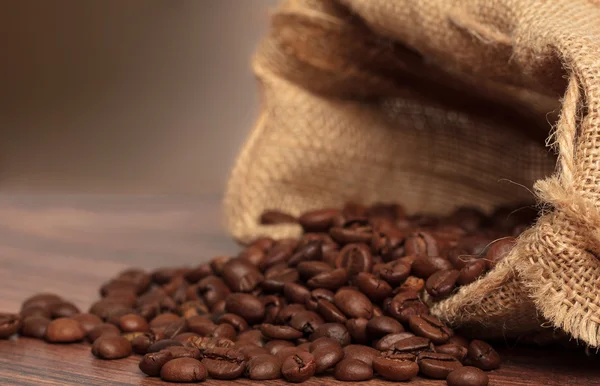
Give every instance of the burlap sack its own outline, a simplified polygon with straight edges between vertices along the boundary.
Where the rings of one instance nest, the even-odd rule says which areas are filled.
[[[522,235],[510,256],[480,280],[462,288],[454,296],[435,305],[435,314],[479,337],[515,337],[551,327],[559,328],[592,346],[600,346],[600,267],[600,214],[600,3],[596,0],[535,1],[531,0],[287,0],[273,13],[271,31],[261,44],[252,66],[261,84],[262,113],[232,171],[225,200],[227,227],[236,238],[245,241],[260,235],[297,236],[301,230],[295,225],[261,227],[256,222],[263,209],[279,209],[295,214],[318,207],[337,206],[346,201],[401,201],[411,210],[446,214],[458,205],[476,205],[490,211],[494,206],[532,199],[534,194],[546,210],[535,226]]]

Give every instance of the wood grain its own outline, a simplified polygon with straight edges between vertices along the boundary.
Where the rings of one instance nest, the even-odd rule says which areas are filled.
[[[152,269],[162,266],[193,265],[219,254],[232,254],[238,249],[220,227],[219,198],[212,196],[193,198],[185,197],[57,196],[0,196],[0,310],[17,312],[24,298],[42,290],[55,292],[71,300],[85,310],[97,296],[97,289],[105,280],[126,267],[136,266]],[[115,361],[99,360],[92,356],[88,344],[52,345],[24,337],[8,341],[0,341],[0,385],[150,385],[165,384],[159,380],[145,377],[137,368],[138,357]],[[491,385],[600,385],[600,358],[594,355],[589,357],[580,351],[567,351],[558,349],[512,348],[501,342],[497,347],[505,359],[502,368],[490,373]],[[304,384],[309,386],[347,384],[328,377],[318,377]],[[234,384],[247,385],[277,385],[285,382],[255,382],[240,380]],[[417,379],[411,385],[444,385],[442,381]],[[376,378],[363,384],[371,386],[392,384]],[[207,380],[206,385],[226,385],[223,381]]]

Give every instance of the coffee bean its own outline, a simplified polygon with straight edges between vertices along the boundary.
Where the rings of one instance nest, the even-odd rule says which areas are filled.
[[[281,308],[277,315],[275,319],[276,324],[285,324],[289,323],[292,318],[297,314],[306,310],[305,306],[301,304],[291,304]]]
[[[90,313],[81,313],[72,317],[72,319],[78,321],[83,329],[85,331],[86,335],[98,325],[102,324],[102,320],[97,316]]]
[[[338,268],[331,271],[322,273],[315,276],[308,280],[307,283],[308,287],[314,289],[318,288],[322,288],[330,290],[336,290],[346,284],[349,276],[347,270],[344,268]]]
[[[348,318],[363,318],[370,319],[372,316],[373,306],[370,300],[362,293],[356,290],[347,288],[344,288],[337,291],[334,297],[334,303]]]
[[[40,316],[49,319],[53,318],[52,317],[49,307],[33,306],[31,306],[21,310],[19,314],[21,318],[23,320],[31,316]]]
[[[392,350],[394,353],[398,353],[418,355],[422,352],[430,352],[434,350],[434,346],[428,338],[413,336],[398,341],[394,343]]]
[[[439,256],[439,251],[437,242],[434,237],[430,234],[425,232],[411,233],[406,239],[404,244],[405,254],[410,255]]]
[[[261,324],[260,328],[261,332],[266,338],[270,339],[293,340],[297,339],[303,336],[302,331],[297,330],[289,326],[281,326],[270,324]]]
[[[227,313],[222,315],[216,319],[216,323],[223,324],[221,323],[226,323],[234,327],[235,331],[238,333],[248,330],[248,324],[245,319],[238,315],[230,313]]]
[[[318,300],[323,299],[333,303],[335,293],[329,290],[325,289],[316,289],[311,291],[311,296],[306,302],[306,308],[312,311],[316,311],[318,306]]]
[[[370,243],[372,238],[373,230],[372,226],[366,218],[359,218],[355,217],[342,222],[336,223],[329,231],[330,236],[337,242],[342,245],[345,245],[351,243]]]
[[[218,302],[226,299],[230,293],[230,290],[223,280],[215,276],[207,276],[199,281],[197,284],[197,293],[201,296],[208,307],[212,309]]]
[[[327,231],[333,224],[335,217],[339,215],[340,211],[336,209],[320,209],[307,212],[301,215],[298,219],[298,221],[303,228],[304,228],[305,232],[323,232]]]
[[[471,364],[483,370],[487,370],[487,371],[495,369],[499,367],[501,362],[499,354],[494,350],[492,346],[485,342],[480,340],[474,340],[469,344],[468,353],[468,358]]]
[[[336,259],[336,268],[345,268],[347,271],[349,276],[351,277],[361,272],[370,272],[373,265],[373,258],[371,254],[370,249],[366,244],[360,243],[353,243],[345,246],[341,249]]]
[[[317,303],[317,312],[322,316],[325,321],[329,322],[345,324],[347,320],[346,316],[333,303],[327,300],[323,299],[319,299]]]
[[[204,356],[202,363],[212,378],[219,379],[229,380],[237,378],[244,372],[246,365],[246,361],[243,353],[238,350],[231,348],[226,348],[216,347],[205,350],[203,354]]]
[[[321,374],[333,367],[344,357],[344,352],[340,344],[336,341],[330,338],[320,338],[311,343],[309,349],[315,359],[316,365],[315,374]]]
[[[137,354],[142,355],[147,354],[149,347],[157,341],[164,338],[164,334],[158,334],[152,331],[136,336],[131,342],[133,351]]]
[[[344,355],[344,359],[354,359],[359,360],[371,366],[374,358],[379,355],[379,351],[371,347],[364,345],[355,344],[351,344],[343,347]]]
[[[172,339],[163,339],[157,341],[149,346],[147,350],[148,353],[151,353],[160,351],[168,347],[175,346],[182,346],[184,345],[180,342],[176,340]]]
[[[425,286],[427,291],[431,296],[436,297],[443,297],[448,295],[454,290],[456,282],[458,278],[460,271],[451,269],[453,270],[444,270],[438,271],[430,276],[427,280]]]
[[[7,339],[14,334],[18,332],[21,327],[22,323],[22,319],[19,315],[15,314],[0,313],[0,339]]]
[[[319,327],[324,323],[324,321],[321,316],[314,312],[310,311],[302,311],[294,314],[290,320],[288,324],[295,329],[301,331],[305,334],[308,335],[312,333]]]
[[[100,337],[106,335],[119,335],[120,331],[115,325],[108,323],[104,323],[97,325],[91,330],[86,334],[87,339],[92,343]],[[81,327],[84,332],[85,334],[85,330]]]
[[[197,334],[201,336],[206,336],[212,334],[215,328],[218,326],[211,321],[199,316],[193,317],[187,320],[187,326],[188,330]]]
[[[265,225],[269,225],[289,223],[296,223],[297,221],[295,217],[287,213],[281,211],[275,210],[264,210],[260,216],[259,223]]]
[[[471,255],[469,250],[462,248],[456,247],[452,247],[447,253],[447,258],[455,268],[459,270],[463,268],[468,264],[479,259],[477,255]]]
[[[333,267],[326,263],[321,261],[304,261],[306,262],[301,262],[297,265],[296,269],[298,270],[299,275],[302,280],[306,281],[315,276],[319,274],[333,270]]]
[[[409,291],[417,292],[417,293],[423,290],[425,286],[425,282],[422,278],[418,278],[414,276],[409,276],[398,288],[398,292]]]
[[[315,374],[316,368],[316,364],[314,356],[308,352],[298,351],[298,352],[285,358],[282,363],[281,372],[284,378],[288,381],[297,383],[306,381]]]
[[[382,352],[381,354],[373,359],[373,367],[375,371],[385,379],[391,381],[407,381],[417,376],[420,368],[416,362],[416,356],[412,354],[408,354],[388,352]]]
[[[311,240],[305,242],[298,246],[297,250],[293,253],[287,261],[287,265],[291,267],[296,267],[299,263],[303,262],[312,261],[317,261],[322,259],[322,247],[323,241],[319,240]]]
[[[49,293],[41,293],[30,297],[25,300],[22,304],[22,311],[30,307],[39,307],[45,309],[49,311],[52,305],[56,303],[62,302],[62,298],[55,294]]]
[[[407,323],[410,317],[414,315],[425,315],[429,313],[429,309],[420,299],[417,293],[411,291],[399,292],[389,303],[384,303],[384,311],[396,319],[403,323]]]
[[[176,314],[172,313],[164,313],[157,316],[150,321],[149,326],[151,328],[165,328],[172,323],[180,320],[180,316]]]
[[[147,332],[150,328],[148,323],[145,319],[140,316],[136,314],[126,314],[119,319],[118,325],[122,332]]]
[[[238,259],[232,259],[223,267],[223,279],[232,292],[252,292],[263,280],[263,276],[256,267],[256,266],[244,260]]]
[[[236,314],[242,317],[250,324],[255,324],[259,323],[263,320],[265,312],[265,307],[259,299],[252,295],[241,293],[234,293],[227,297],[225,305],[226,311],[232,313]]]
[[[438,379],[446,379],[449,373],[463,366],[456,358],[447,354],[431,352],[423,352],[418,355],[417,362],[421,373],[431,378]]]
[[[294,347],[295,347],[295,343],[285,340],[271,340],[264,345],[264,348],[268,350],[270,354],[275,355],[277,355],[279,351],[285,348]]]
[[[355,343],[364,344],[368,344],[369,340],[367,329],[368,319],[364,318],[354,318],[348,320],[345,325],[352,339]]]
[[[476,260],[469,263],[462,268],[458,276],[457,283],[460,285],[466,285],[471,283],[477,280],[481,276],[485,273],[486,269],[486,262],[483,260]]]
[[[202,358],[202,354],[198,348],[192,347],[174,346],[170,346],[160,351],[168,351],[172,354],[174,359],[179,358],[185,357],[192,358],[200,360]]]
[[[383,337],[374,343],[373,347],[381,351],[386,351],[392,349],[396,342],[414,336],[414,334],[407,332],[402,332],[398,333],[389,334]]]
[[[350,334],[345,326],[337,323],[324,323],[317,328],[310,336],[309,339],[312,341],[322,337],[328,337],[333,339],[337,341],[341,346],[345,346],[351,343],[351,339]]]
[[[45,335],[48,326],[51,321],[50,319],[43,316],[38,316],[34,315],[28,317],[23,320],[20,332],[20,334],[24,336],[31,337],[39,339],[43,339]]]
[[[186,273],[184,275],[184,279],[190,283],[194,284],[198,282],[202,279],[208,276],[212,275],[212,270],[209,264],[204,263],[200,264]]]
[[[378,339],[386,335],[390,334],[403,332],[404,330],[403,326],[396,320],[390,317],[386,316],[377,316],[379,317],[374,317],[368,322],[366,326],[368,335],[370,339]]]
[[[377,303],[390,296],[392,292],[392,288],[385,280],[377,278],[376,276],[370,273],[364,272],[360,272],[354,279],[354,281],[360,290],[370,299],[375,303]]]
[[[435,344],[441,344],[446,343],[453,334],[452,330],[449,328],[442,322],[438,319],[430,315],[415,315],[410,317],[408,322],[411,329],[416,335],[430,339]]]
[[[446,342],[449,344],[456,344],[468,349],[470,341],[464,337],[460,335],[454,335]]]
[[[166,363],[173,359],[172,353],[168,351],[160,351],[158,352],[145,354],[138,366],[141,371],[147,375],[153,377],[159,376],[162,368]]]
[[[132,345],[127,339],[121,336],[111,335],[103,336],[94,341],[92,348],[92,354],[97,357],[103,359],[118,359],[128,357],[132,352]]]
[[[164,334],[165,338],[170,339],[171,339],[184,332],[188,332],[188,324],[186,320],[187,319],[181,318],[180,319],[172,322],[166,326],[164,330]],[[214,329],[213,332],[214,334]]]
[[[266,279],[261,283],[261,289],[269,293],[280,293],[283,291],[285,284],[290,283],[294,283],[299,279],[299,275],[296,269],[292,268],[287,268],[279,272],[264,278]]]
[[[263,345],[262,333],[260,331],[256,330],[246,330],[238,335],[237,341],[238,343],[243,342],[249,344],[251,344],[262,347]]]
[[[79,322],[73,319],[67,318],[58,318],[49,323],[46,332],[46,340],[53,343],[68,343],[80,341],[86,336],[85,332]]]
[[[293,252],[296,246],[297,242],[296,240],[290,241],[280,240],[275,243],[266,253],[266,255],[261,266],[261,269],[268,268],[280,263],[285,263],[289,259]]]
[[[485,256],[486,265],[488,270],[493,268],[508,255],[513,248],[516,243],[516,239],[513,237],[507,237],[494,241],[487,249]]]
[[[195,333],[191,332],[185,332],[180,334],[179,334],[174,337],[173,338],[173,339],[178,341],[185,345],[186,342],[191,338],[199,337],[199,335]],[[145,334],[140,334],[143,335]]]
[[[402,249],[406,236],[404,233],[394,229],[389,229],[391,230],[373,232],[370,244],[373,253],[381,256],[384,261],[392,261],[396,256],[396,251]]]
[[[223,323],[223,324],[216,325],[218,326],[207,336],[217,338],[223,338],[231,340],[235,340],[236,336],[236,331],[234,327],[227,323]]]
[[[415,276],[426,279],[428,278],[436,272],[442,270],[449,270],[454,269],[452,265],[447,259],[438,256],[418,255],[415,259],[412,265],[411,269],[411,273]]]
[[[283,293],[286,299],[291,303],[298,303],[303,304],[310,298],[311,294],[310,290],[304,286],[300,284],[292,282],[286,282],[283,287]]]
[[[411,265],[407,261],[403,260],[397,260],[390,262],[383,265],[378,269],[377,274],[380,278],[384,280],[392,286],[396,286],[401,284],[411,273]]]
[[[81,313],[78,307],[70,302],[63,301],[53,304],[50,308],[52,318],[68,317],[69,318]]]
[[[475,367],[466,366],[455,370],[450,373],[446,379],[448,386],[487,386],[489,381],[488,376],[481,370]]]
[[[349,381],[354,382],[370,380],[373,376],[373,370],[371,366],[359,360],[353,359],[349,359],[343,358],[335,367],[333,375],[334,375],[335,379],[343,381]]]
[[[234,342],[232,340],[224,338],[206,337],[190,337],[185,343],[185,347],[194,347],[199,349],[203,354],[207,349],[218,348],[229,348],[234,346]]]
[[[247,360],[249,360],[254,357],[258,355],[271,355],[269,351],[263,347],[260,347],[253,344],[248,344],[244,342],[236,342],[233,347],[242,352]]]
[[[454,357],[462,363],[464,362],[467,356],[468,349],[460,345],[452,343],[448,343],[434,347],[436,352],[444,353],[450,355]]]
[[[246,366],[245,373],[246,377],[252,380],[273,380],[281,378],[281,365],[279,359],[273,355],[267,354],[265,355],[255,355],[250,358]]]
[[[203,381],[207,376],[207,371],[199,360],[192,358],[183,357],[181,358],[176,358],[169,361],[163,365],[160,371],[160,376],[162,380],[169,382],[196,382]]]

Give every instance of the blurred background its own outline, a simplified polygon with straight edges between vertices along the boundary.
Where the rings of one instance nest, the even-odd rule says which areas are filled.
[[[219,194],[223,191],[228,172],[257,115],[258,109],[257,89],[250,67],[250,59],[260,36],[266,32],[269,10],[278,0],[52,0],[10,0],[0,2],[0,45],[3,49],[0,71],[0,125],[3,134],[0,146],[0,192],[38,193]]]

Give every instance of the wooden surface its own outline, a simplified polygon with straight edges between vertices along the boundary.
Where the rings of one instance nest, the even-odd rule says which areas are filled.
[[[23,299],[40,291],[53,291],[71,300],[84,310],[97,296],[97,289],[103,281],[126,267],[137,266],[151,269],[162,266],[196,264],[218,254],[232,254],[238,249],[221,229],[218,197],[184,198],[180,197],[32,196],[0,196],[0,311],[17,312]],[[92,356],[87,345],[50,345],[40,341],[20,338],[12,341],[0,341],[0,385],[148,385],[163,384],[158,380],[145,377],[137,368],[138,357],[115,361],[98,360]],[[505,359],[502,368],[490,373],[491,385],[600,385],[600,356],[587,357],[584,353],[554,349],[513,348],[501,343],[497,347]],[[345,384],[326,377],[313,379],[306,385]],[[445,385],[443,381],[419,379],[409,384],[415,385]],[[241,380],[235,383],[247,385],[280,384],[284,382],[253,382]],[[370,386],[388,384],[380,379],[364,383]],[[227,384],[209,379],[205,385]]]

